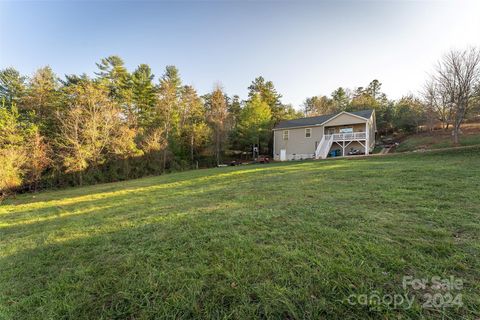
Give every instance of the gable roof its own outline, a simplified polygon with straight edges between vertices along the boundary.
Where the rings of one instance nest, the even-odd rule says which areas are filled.
[[[317,126],[321,125],[331,119],[342,113],[351,114],[358,116],[367,120],[372,116],[373,110],[371,109],[369,110],[365,110],[350,112],[344,112],[344,111],[331,114],[312,117],[301,118],[297,119],[280,121],[274,128],[273,130],[291,128],[300,127]]]

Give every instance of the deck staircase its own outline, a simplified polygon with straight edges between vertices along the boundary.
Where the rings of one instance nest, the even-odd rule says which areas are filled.
[[[324,135],[319,143],[315,152],[315,159],[326,159],[328,155],[328,153],[332,145],[333,141],[333,135]]]

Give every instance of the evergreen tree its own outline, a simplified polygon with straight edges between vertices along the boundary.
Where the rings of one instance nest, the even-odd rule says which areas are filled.
[[[61,98],[60,83],[50,67],[47,66],[36,71],[30,81],[23,100],[21,106],[23,110],[33,112],[37,122],[43,135],[52,138],[56,133],[56,129],[57,123],[54,115],[61,106]]]
[[[240,98],[238,95],[234,95],[228,104],[228,110],[231,117],[231,122],[232,126],[236,126],[240,116],[242,108],[242,104],[241,103]]]
[[[0,71],[0,101],[5,100],[6,105],[18,104],[24,95],[26,88],[26,78],[19,73],[16,69],[12,68],[7,68]]]
[[[339,88],[332,92],[331,96],[332,96],[333,107],[335,111],[336,112],[340,111],[344,111],[348,109],[350,102],[350,98],[349,94],[344,88],[340,87]]]
[[[153,121],[155,121],[155,107],[157,103],[156,89],[153,81],[154,77],[149,66],[145,64],[140,64],[132,75],[133,96],[132,98],[135,108],[138,112],[138,121],[140,126],[147,127],[151,126]]]
[[[398,131],[409,132],[415,132],[419,126],[425,119],[424,109],[423,105],[420,100],[411,95],[409,96],[404,96],[398,101],[394,104],[393,125]]]
[[[248,95],[251,100],[255,95],[259,95],[260,99],[266,103],[270,107],[273,120],[273,124],[275,124],[282,120],[286,112],[285,108],[282,104],[280,100],[282,96],[277,92],[272,81],[267,81],[261,76],[255,79],[248,88],[249,92]]]
[[[165,170],[169,151],[175,153],[178,146],[177,142],[179,137],[179,131],[178,131],[180,116],[180,102],[182,86],[181,85],[181,81],[178,70],[175,66],[167,66],[164,74],[160,80],[160,83],[158,91],[157,113],[159,116],[159,120],[163,128],[163,135],[164,139],[167,143],[167,147],[163,151],[163,170]]]
[[[114,99],[119,105],[126,121],[130,127],[136,127],[138,119],[138,112],[133,102],[133,88],[132,77],[126,68],[122,59],[117,56],[111,56],[102,59],[101,62],[96,64],[99,70],[96,74],[100,83],[108,88],[110,97]]]
[[[242,109],[238,125],[238,132],[240,140],[245,146],[251,146],[256,145],[263,148],[267,147],[269,142],[272,117],[271,110],[267,103],[261,99],[259,95],[255,95],[246,104],[244,108]]]

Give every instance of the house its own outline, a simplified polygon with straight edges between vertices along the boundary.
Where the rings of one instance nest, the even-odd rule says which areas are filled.
[[[374,110],[361,110],[363,111],[347,112],[345,111],[333,114],[282,121],[273,128],[274,133],[273,154],[275,160],[285,161],[289,160],[313,158],[318,159],[324,159],[335,150],[337,155],[342,156],[346,156],[356,150],[361,153],[368,155],[373,149],[375,145],[376,121]]]

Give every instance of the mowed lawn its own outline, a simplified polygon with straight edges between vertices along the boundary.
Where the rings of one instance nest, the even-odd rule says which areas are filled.
[[[19,196],[0,205],[0,319],[119,319],[190,318],[243,319],[264,318],[287,319],[364,319],[371,318],[392,319],[405,318],[474,319],[480,317],[480,148],[439,153],[409,154],[348,160],[309,161],[200,170],[123,182]],[[422,278],[455,276],[463,281],[462,297],[463,307],[422,309],[423,295],[431,291],[402,289],[403,276]],[[380,295],[408,294],[416,298],[411,309],[386,304],[349,304],[348,296],[373,293]]]

